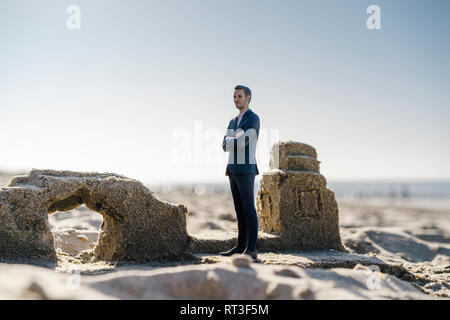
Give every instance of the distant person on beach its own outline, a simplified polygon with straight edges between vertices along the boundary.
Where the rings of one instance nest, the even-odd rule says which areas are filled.
[[[236,107],[239,111],[239,115],[233,118],[229,123],[226,134],[223,139],[223,150],[229,153],[228,163],[225,174],[229,177],[230,185],[237,217],[238,227],[238,238],[237,245],[228,251],[224,252],[220,252],[220,255],[229,256],[238,253],[247,254],[257,261],[257,248],[258,226],[257,215],[254,202],[254,186],[255,176],[259,174],[255,158],[256,148],[259,133],[260,123],[259,117],[249,108],[252,94],[250,89],[245,86],[239,85],[235,87],[234,96],[234,102]]]

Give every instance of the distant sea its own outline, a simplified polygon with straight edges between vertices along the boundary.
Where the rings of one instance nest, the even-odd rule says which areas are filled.
[[[328,182],[328,188],[334,191],[337,199],[343,201],[353,201],[370,202],[374,204],[384,204],[398,206],[425,207],[450,209],[450,181],[428,181],[426,182]]]
[[[343,196],[360,198],[375,197],[400,198],[412,198],[435,199],[450,199],[450,181],[448,182],[377,182],[328,182],[328,187],[334,191],[337,196]]]
[[[415,182],[374,182],[370,181],[364,182],[352,182],[348,181],[344,182],[328,181],[326,186],[333,191],[338,201],[346,201],[370,203],[384,205],[424,207],[443,208],[450,209],[450,181],[446,182],[439,181]],[[159,192],[171,192],[177,190],[190,190],[198,194],[230,192],[230,188],[228,184],[224,183],[186,183],[184,184],[170,184],[149,186],[152,191]],[[255,183],[255,192],[257,192],[259,185],[259,179]]]

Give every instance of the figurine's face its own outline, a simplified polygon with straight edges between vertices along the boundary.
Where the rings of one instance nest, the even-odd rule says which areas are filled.
[[[248,106],[249,100],[250,100],[250,96],[245,96],[245,91],[242,89],[236,89],[234,93],[234,102],[236,106],[236,108],[240,110]]]

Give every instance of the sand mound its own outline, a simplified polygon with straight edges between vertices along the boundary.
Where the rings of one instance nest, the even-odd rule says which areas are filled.
[[[126,270],[98,276],[86,276],[73,274],[58,274],[38,267],[11,265],[0,265],[0,276],[4,285],[0,289],[0,298],[67,299],[108,299],[112,297],[122,299],[322,299],[427,299],[431,297],[421,292],[409,283],[387,274],[381,273],[359,266],[354,269],[309,270],[291,266],[277,266],[253,264],[249,266],[238,267],[229,262],[210,265],[194,265],[162,268],[155,270]],[[14,274],[20,275],[21,281],[12,280]]]
[[[444,242],[436,242],[426,241],[416,236],[410,231],[404,230],[400,227],[366,227],[362,228],[343,228],[341,232],[345,244],[349,251],[354,253],[375,255],[380,259],[390,264],[399,264],[409,272],[402,277],[410,281],[415,281],[420,286],[423,291],[440,296],[447,297],[450,289],[450,245]],[[442,236],[437,239],[441,240]]]
[[[398,227],[386,227],[382,228],[378,227],[365,227],[363,228],[356,228],[344,229],[343,234],[345,234],[345,244],[350,251],[363,254],[368,253],[375,253],[387,256],[396,256],[410,262],[418,262],[433,261],[438,255],[450,256],[450,244],[431,242],[420,239],[409,232],[404,231]]]
[[[64,274],[60,273],[56,273],[52,270],[36,266],[16,264],[6,264],[0,263],[0,270],[0,299],[33,299],[31,300],[42,299],[110,299],[115,297],[109,296],[85,286],[81,286],[79,273],[75,272],[68,272]]]

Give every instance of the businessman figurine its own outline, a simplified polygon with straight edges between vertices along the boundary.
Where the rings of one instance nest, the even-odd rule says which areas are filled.
[[[239,111],[239,115],[232,119],[229,123],[226,134],[223,140],[223,150],[229,153],[228,162],[225,174],[229,177],[230,185],[237,217],[238,227],[238,244],[228,251],[219,254],[225,256],[230,256],[234,254],[248,254],[255,262],[257,259],[257,248],[258,226],[257,215],[254,202],[254,186],[255,176],[259,174],[255,158],[256,146],[258,138],[260,125],[259,117],[248,107],[251,99],[251,90],[247,87],[240,85],[235,87],[234,96],[234,102],[236,107]]]

